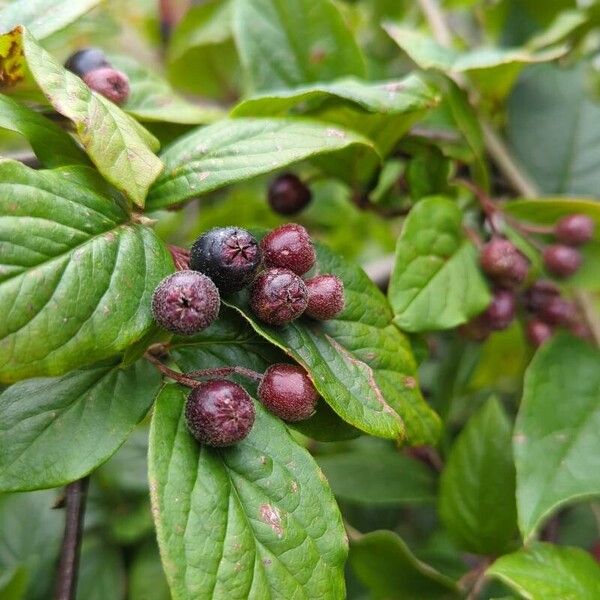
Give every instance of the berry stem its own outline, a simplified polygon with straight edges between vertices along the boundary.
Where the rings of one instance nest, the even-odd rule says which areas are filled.
[[[489,196],[481,189],[472,182],[468,180],[460,178],[456,178],[456,183],[466,188],[473,193],[479,203],[484,214],[494,234],[495,233],[499,233],[495,220],[495,216],[500,210]]]
[[[190,251],[186,249],[173,245],[169,244],[168,249],[171,254],[175,264],[176,269],[181,271],[189,269]]]
[[[148,352],[146,352],[144,356],[150,362],[155,365],[162,374],[182,385],[192,388],[198,387],[201,383],[194,379],[171,369],[165,365],[157,358]]]
[[[261,382],[263,375],[250,369],[238,366],[231,366],[233,367],[210,368],[189,372],[186,374],[190,377],[199,378],[222,377],[226,377],[234,374],[243,376],[254,381]]]

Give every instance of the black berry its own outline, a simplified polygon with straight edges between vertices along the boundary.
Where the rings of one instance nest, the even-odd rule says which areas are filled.
[[[191,249],[190,264],[191,269],[204,273],[212,279],[222,293],[230,293],[239,291],[252,281],[261,262],[261,251],[255,238],[245,229],[233,227],[222,227],[212,229],[201,236],[195,241]]]
[[[187,270],[177,272],[165,278],[155,289],[152,301],[152,310],[155,320],[164,328],[171,332],[183,335],[192,335],[204,329],[213,323],[218,316],[220,305],[220,298],[218,290],[212,281],[204,275],[193,271]]]
[[[516,309],[517,305],[514,293],[508,290],[500,289],[495,292],[491,303],[483,315],[486,324],[492,330],[502,330],[507,328],[513,320],[516,314]]]
[[[83,81],[87,84],[89,88],[97,92],[116,104],[120,105],[126,102],[129,96],[130,90],[129,79],[124,73],[110,67],[104,67],[87,72],[83,77]]]
[[[526,334],[528,339],[533,346],[537,348],[553,336],[553,329],[551,325],[539,319],[533,319],[527,323],[526,330]]]
[[[552,325],[567,325],[574,322],[577,316],[577,310],[574,304],[558,296],[551,299],[540,309],[538,314],[543,320]]]
[[[251,307],[255,315],[263,322],[277,326],[286,324],[300,317],[306,309],[308,301],[308,294],[306,286],[303,280],[290,270],[279,268],[272,268],[259,273],[252,286],[250,301]]]
[[[561,218],[556,224],[554,232],[557,239],[564,244],[571,246],[578,246],[587,242],[593,237],[595,226],[594,221],[588,216],[580,214],[573,214]]]
[[[78,51],[71,55],[67,60],[64,65],[66,69],[81,77],[85,75],[89,72],[98,69],[111,66],[103,51],[99,48],[93,47],[89,47]]]
[[[310,189],[295,175],[290,173],[286,173],[278,177],[271,182],[268,191],[268,198],[271,208],[276,212],[283,215],[291,215],[300,212],[310,203],[312,196]]]
[[[308,304],[305,312],[309,316],[315,319],[325,320],[334,318],[343,310],[345,302],[344,293],[344,287],[342,282],[337,276],[329,274],[324,274],[305,281],[308,292]]]
[[[261,247],[266,266],[288,269],[299,275],[306,273],[314,264],[316,260],[315,250],[309,235],[305,228],[297,224],[290,223],[282,226],[269,233],[261,242]]]
[[[269,411],[284,420],[293,422],[307,419],[313,414],[319,396],[312,382],[303,368],[288,364],[276,364],[269,367],[265,373],[258,389],[258,395],[260,400]]]
[[[501,238],[493,238],[481,249],[480,263],[483,270],[486,274],[500,286],[508,288],[512,288],[516,287],[524,281],[528,274],[529,266],[527,259],[521,253],[512,242]]]
[[[560,295],[560,291],[554,283],[548,280],[536,280],[530,287],[525,290],[523,297],[525,307],[532,312],[538,312],[544,308],[550,300]]]
[[[220,447],[230,446],[242,440],[249,434],[255,419],[255,409],[249,394],[240,386],[229,381],[216,379],[203,382],[190,393],[186,402],[185,415],[188,428],[196,440],[209,446]]]
[[[577,271],[581,265],[582,259],[580,252],[576,249],[566,245],[558,244],[547,246],[543,253],[544,264],[547,270],[556,276],[562,278],[569,277]]]

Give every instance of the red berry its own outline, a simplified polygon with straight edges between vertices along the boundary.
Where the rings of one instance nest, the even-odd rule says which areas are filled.
[[[268,198],[271,208],[276,212],[283,215],[291,215],[299,212],[310,203],[312,195],[310,189],[295,175],[291,173],[287,173],[278,177],[270,183],[268,194]]]
[[[482,315],[488,327],[492,330],[502,330],[507,328],[513,320],[516,314],[516,299],[514,293],[508,290],[500,289],[495,292],[491,303],[487,309]]]
[[[249,394],[240,386],[227,380],[215,380],[204,381],[190,393],[187,400],[185,410],[185,417],[188,428],[196,440],[209,446],[218,447],[230,446],[242,440],[249,434],[255,419],[255,409]]]
[[[88,71],[83,77],[83,81],[87,84],[89,88],[99,93],[114,103],[118,105],[125,103],[129,96],[130,90],[129,79],[124,73],[110,67],[104,67]]]
[[[342,282],[337,276],[329,274],[325,274],[313,278],[306,281],[306,286],[308,290],[308,305],[306,310],[306,314],[315,319],[326,320],[335,318],[343,310],[345,302],[344,293],[344,287]]]
[[[560,289],[552,282],[548,280],[537,280],[525,291],[523,299],[527,309],[532,312],[539,312],[551,299],[560,296]]]
[[[577,310],[574,304],[561,297],[554,297],[547,302],[539,311],[539,316],[548,323],[554,325],[566,325],[573,322],[576,318],[577,314]]]
[[[516,287],[524,281],[528,274],[529,266],[527,259],[523,256],[513,243],[505,239],[499,238],[494,238],[481,249],[480,263],[483,270],[486,274],[500,286],[508,288],[512,288]]]
[[[536,348],[542,345],[546,341],[552,337],[553,333],[553,328],[547,323],[538,319],[533,319],[527,323],[526,332],[527,337],[531,344]]]
[[[259,398],[266,408],[272,413],[284,420],[292,422],[308,419],[314,412],[318,397],[318,393],[304,369],[298,366],[287,364],[274,364],[267,369],[259,386],[258,391]]]
[[[310,237],[305,228],[297,224],[290,223],[275,229],[262,239],[261,246],[266,266],[288,269],[298,275],[302,275],[311,269],[316,260],[316,254]]]
[[[589,241],[593,237],[595,226],[594,221],[588,216],[580,214],[573,214],[561,218],[556,224],[554,232],[557,239],[564,244],[571,246],[579,246]]]
[[[544,263],[547,270],[558,277],[563,278],[569,277],[577,271],[581,265],[582,259],[580,252],[572,247],[560,244],[554,244],[545,248],[543,255]]]
[[[279,268],[272,268],[259,273],[252,286],[250,298],[250,304],[253,312],[260,320],[268,324],[276,326],[287,324],[301,316],[306,309],[308,302],[308,292],[304,281],[290,270]]]

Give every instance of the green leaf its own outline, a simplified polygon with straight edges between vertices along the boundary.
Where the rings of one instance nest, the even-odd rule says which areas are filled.
[[[600,494],[600,439],[597,434],[600,429],[600,372],[598,368],[600,352],[586,343],[560,334],[537,352],[526,373],[522,400],[515,427],[514,450],[517,474],[517,502],[520,528],[524,538],[530,539],[548,516],[566,503]]]
[[[38,375],[55,375],[108,358],[120,352],[149,332],[154,325],[150,309],[151,294],[159,281],[173,270],[171,257],[164,245],[150,229],[130,221],[128,213],[110,194],[105,183],[94,170],[83,167],[73,167],[47,171],[36,171],[14,161],[0,161],[0,313],[10,317],[0,320],[0,381],[7,382]]]
[[[346,305],[344,311],[334,320],[316,323],[307,319],[300,319],[282,328],[273,328],[257,322],[248,305],[247,294],[239,294],[235,299],[235,305],[258,333],[279,347],[307,370],[321,396],[342,419],[364,432],[384,438],[399,439],[406,437],[415,445],[435,442],[439,433],[440,424],[437,416],[424,401],[417,383],[415,362],[408,339],[393,325],[391,311],[385,298],[360,268],[344,261],[322,246],[317,244],[318,265],[316,270],[323,273],[335,273],[344,282]]]
[[[153,366],[142,360],[125,371],[113,366],[98,367],[72,372],[60,378],[32,379],[15,384],[0,395],[0,447],[4,448],[0,456],[0,491],[21,491],[60,486],[85,476],[105,461],[116,451],[147,412],[159,390],[160,376]]]
[[[16,102],[7,96],[0,94],[0,128],[19,133],[28,141],[39,160],[47,167],[53,167],[71,164],[90,164],[85,154],[69,135],[52,122],[30,109]]]
[[[25,29],[20,27],[0,38],[0,59],[3,45],[7,45],[14,53],[14,44],[24,52],[18,61],[25,62],[34,79],[56,111],[74,123],[76,134],[90,158],[108,181],[121,190],[139,206],[143,206],[147,191],[162,169],[162,162],[150,151],[158,148],[158,142],[151,134],[114,104],[99,94],[90,90],[79,77],[69,72],[36,42],[35,38]]]
[[[463,549],[476,554],[491,555],[502,554],[517,535],[517,521],[515,497],[515,469],[512,458],[511,448],[512,426],[499,401],[492,397],[469,421],[452,446],[440,483],[439,512],[444,525]]]
[[[139,548],[136,552],[132,560],[128,580],[128,600],[171,600],[171,596],[162,566],[158,549],[155,541],[151,540]]]
[[[292,87],[311,82],[328,81],[345,76],[363,77],[365,73],[365,64],[359,48],[334,4],[328,0],[235,0],[233,25],[236,42],[243,66],[252,89],[259,90]]]
[[[487,571],[488,575],[500,579],[528,600],[545,600],[590,599],[600,597],[600,568],[590,554],[579,548],[557,546],[547,543],[535,543],[528,548],[499,558]]]
[[[26,569],[23,567],[15,567],[8,570],[4,570],[0,575],[0,598],[3,600],[23,600],[27,586],[27,582],[28,578]]]
[[[346,554],[346,542],[341,518],[328,486],[310,455],[293,441],[282,422],[269,414],[257,403],[257,419],[249,436],[234,447],[216,450],[197,444],[186,429],[184,413],[185,390],[168,385],[158,398],[152,421],[150,445],[150,487],[161,555],[174,600],[205,597],[251,600],[273,597],[289,598],[340,599],[344,597],[343,565]]]
[[[81,551],[80,566],[76,596],[77,600],[122,600],[125,595],[125,570],[120,550],[116,547],[107,543],[97,534],[84,537]]]
[[[413,332],[452,328],[465,322],[485,309],[491,299],[485,280],[479,270],[477,260],[477,249],[464,236],[461,225],[462,213],[454,202],[444,197],[431,197],[421,201],[412,209],[405,222],[396,247],[396,260],[389,287],[389,298],[395,314],[394,322],[403,329]]]
[[[430,566],[418,560],[399,536],[390,531],[374,531],[352,540],[350,550],[350,563],[357,576],[369,589],[374,600],[448,600],[460,597],[458,589],[452,580],[443,575]]]
[[[306,436],[318,441],[329,442],[351,440],[360,436],[362,432],[348,424],[339,417],[325,401],[321,400],[317,403],[315,413],[308,419],[288,424],[290,427]]]
[[[321,123],[302,119],[282,118],[261,119],[245,118],[224,120],[204,128],[198,129],[183,137],[165,150],[161,156],[165,164],[165,170],[151,189],[148,201],[148,208],[155,209],[177,204],[184,200],[272,171],[323,153],[352,150],[354,146],[362,147],[374,153],[371,143],[355,133]]]
[[[5,33],[20,25],[27,27],[36,38],[43,39],[64,28],[96,6],[100,4],[102,0],[78,0],[74,2],[70,0],[15,0],[0,11],[0,33]]]

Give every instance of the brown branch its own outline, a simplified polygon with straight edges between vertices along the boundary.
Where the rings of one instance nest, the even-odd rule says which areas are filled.
[[[192,378],[171,369],[165,365],[157,358],[147,351],[144,356],[150,362],[155,365],[160,372],[167,377],[187,387],[193,388],[198,387],[201,383]]]

